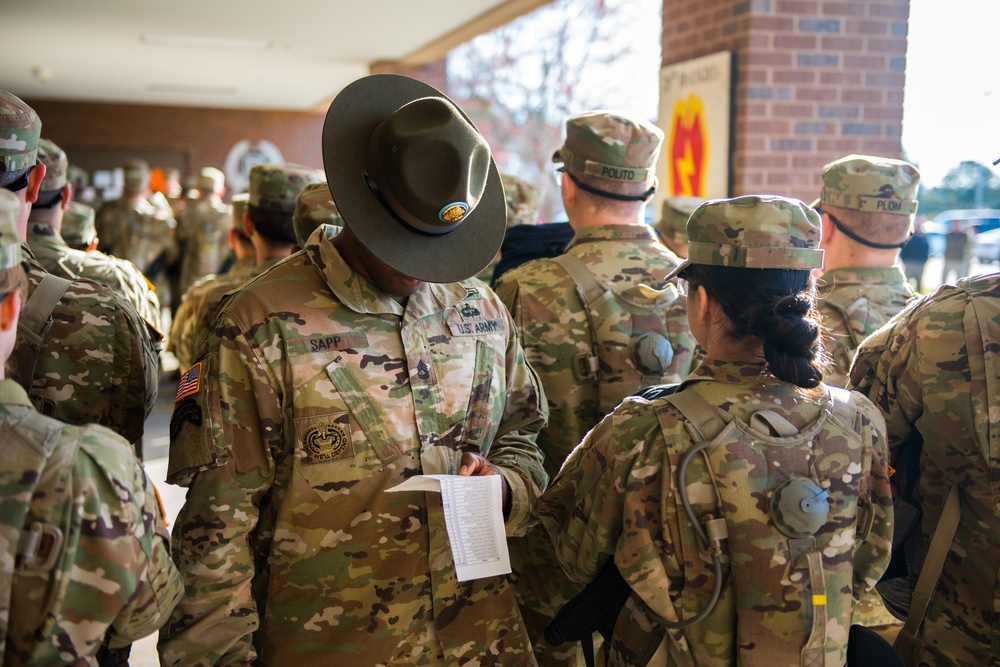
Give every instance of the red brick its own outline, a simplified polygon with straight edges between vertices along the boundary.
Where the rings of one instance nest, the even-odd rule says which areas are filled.
[[[792,167],[796,169],[815,170],[819,171],[830,161],[826,157],[819,155],[812,155],[808,156],[792,156]]]
[[[819,13],[818,9],[819,3],[813,1],[791,0],[777,0],[775,7],[776,13],[784,13],[796,15],[814,15]]]
[[[830,88],[799,88],[794,91],[794,98],[798,101],[807,101],[828,102],[837,100],[838,90]]]
[[[902,90],[898,91],[886,91],[886,103],[890,105],[902,105],[904,100],[904,95]]]
[[[860,69],[868,71],[873,70],[881,70],[886,68],[886,61],[885,57],[876,55],[854,55],[848,54],[844,56],[844,67],[847,69]]]
[[[771,107],[771,113],[776,117],[788,118],[797,120],[804,119],[811,119],[815,117],[815,106],[808,104],[791,104],[773,103]]]
[[[883,99],[883,91],[879,89],[875,90],[865,89],[845,89],[841,91],[841,100],[844,102],[869,103],[882,103]]]
[[[857,52],[862,50],[864,39],[860,37],[824,36],[821,39],[821,49],[825,51]]]
[[[869,51],[877,53],[882,53],[902,55],[906,53],[906,39],[903,37],[893,39],[869,39],[868,44]]]
[[[885,18],[903,21],[908,20],[909,10],[909,2],[904,3],[882,4],[872,4],[869,8],[869,17]]]
[[[742,122],[737,121],[737,127],[749,132],[757,134],[783,135],[789,133],[791,125],[789,121],[770,119],[772,120],[746,120]]]
[[[816,80],[816,70],[776,70],[772,73],[773,83],[791,83],[814,84]]]
[[[860,147],[863,142],[856,138],[818,138],[816,148],[817,152],[821,154],[833,154],[834,156],[830,161],[850,152],[861,152]]]
[[[862,115],[862,118],[866,120],[877,120],[894,121],[897,123],[902,123],[903,111],[901,106],[879,106],[877,107],[864,107]]]
[[[819,81],[821,85],[861,85],[862,81],[862,76],[860,72],[825,71],[820,72]]]
[[[749,26],[751,30],[762,30],[776,32],[790,32],[794,30],[794,19],[790,17],[784,17],[760,15],[754,15],[749,18]]]
[[[788,167],[788,155],[748,155],[742,157],[735,162],[738,167],[761,168],[779,168],[784,169]]]
[[[776,34],[774,37],[774,48],[781,48],[800,49],[811,50],[815,49],[818,41],[817,37],[813,35]]]
[[[749,65],[763,65],[775,67],[789,67],[792,63],[792,55],[788,52],[778,52],[774,51],[766,52],[759,51],[746,54],[742,61]]]
[[[865,16],[866,6],[866,2],[823,2],[820,13],[825,16],[827,15],[834,16],[844,16],[861,17]]]
[[[886,35],[889,31],[889,27],[887,23],[883,21],[847,21],[846,24],[845,32],[849,34],[876,35]]]

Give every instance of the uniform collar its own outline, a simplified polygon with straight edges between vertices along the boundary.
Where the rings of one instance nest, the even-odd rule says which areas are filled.
[[[602,225],[587,227],[576,232],[568,247],[584,243],[607,241],[644,241],[649,242],[656,241],[655,231],[649,226],[644,224],[634,224],[630,225]]]
[[[12,379],[0,380],[0,404],[9,405],[17,405],[31,408],[32,404],[29,399],[27,394],[22,386]]]
[[[33,236],[51,238],[59,238],[61,241],[61,236],[51,225],[28,219],[27,233],[29,236]]]
[[[870,285],[879,284],[897,284],[901,285],[907,281],[899,264],[886,267],[840,267],[828,270],[823,273],[818,282],[823,286],[858,284]]]
[[[730,383],[755,384],[786,384],[766,370],[766,362],[748,362],[722,361],[708,358],[685,378],[678,389],[683,389],[692,384],[702,381],[710,381]]]

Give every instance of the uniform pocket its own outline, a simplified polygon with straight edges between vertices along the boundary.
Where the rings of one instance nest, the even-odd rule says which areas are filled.
[[[295,466],[313,490],[325,499],[346,491],[371,474],[382,470],[383,463],[347,410],[294,418],[295,448]]]

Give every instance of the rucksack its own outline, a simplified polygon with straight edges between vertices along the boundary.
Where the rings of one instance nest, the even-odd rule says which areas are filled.
[[[575,284],[589,322],[591,335],[591,350],[589,354],[578,354],[573,360],[574,373],[580,382],[595,382],[598,394],[596,421],[613,410],[625,398],[641,387],[661,384],[682,379],[669,370],[674,356],[667,324],[668,311],[680,297],[677,288],[671,283],[661,290],[645,285],[635,285],[619,293],[597,279],[580,259],[570,253],[552,259],[569,274]]]

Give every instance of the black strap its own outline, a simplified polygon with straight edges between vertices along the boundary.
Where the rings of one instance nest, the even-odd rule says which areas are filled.
[[[830,219],[838,230],[843,233],[851,239],[863,245],[878,249],[899,249],[906,245],[910,238],[910,236],[900,243],[894,244],[883,244],[874,242],[863,238],[849,229],[830,212],[824,209],[821,212],[826,214]]]
[[[578,188],[592,194],[620,201],[633,201],[642,202],[647,201],[652,197],[656,190],[656,185],[652,186],[644,193],[640,195],[625,195],[608,192],[586,184],[568,170],[564,170],[564,172]]]

